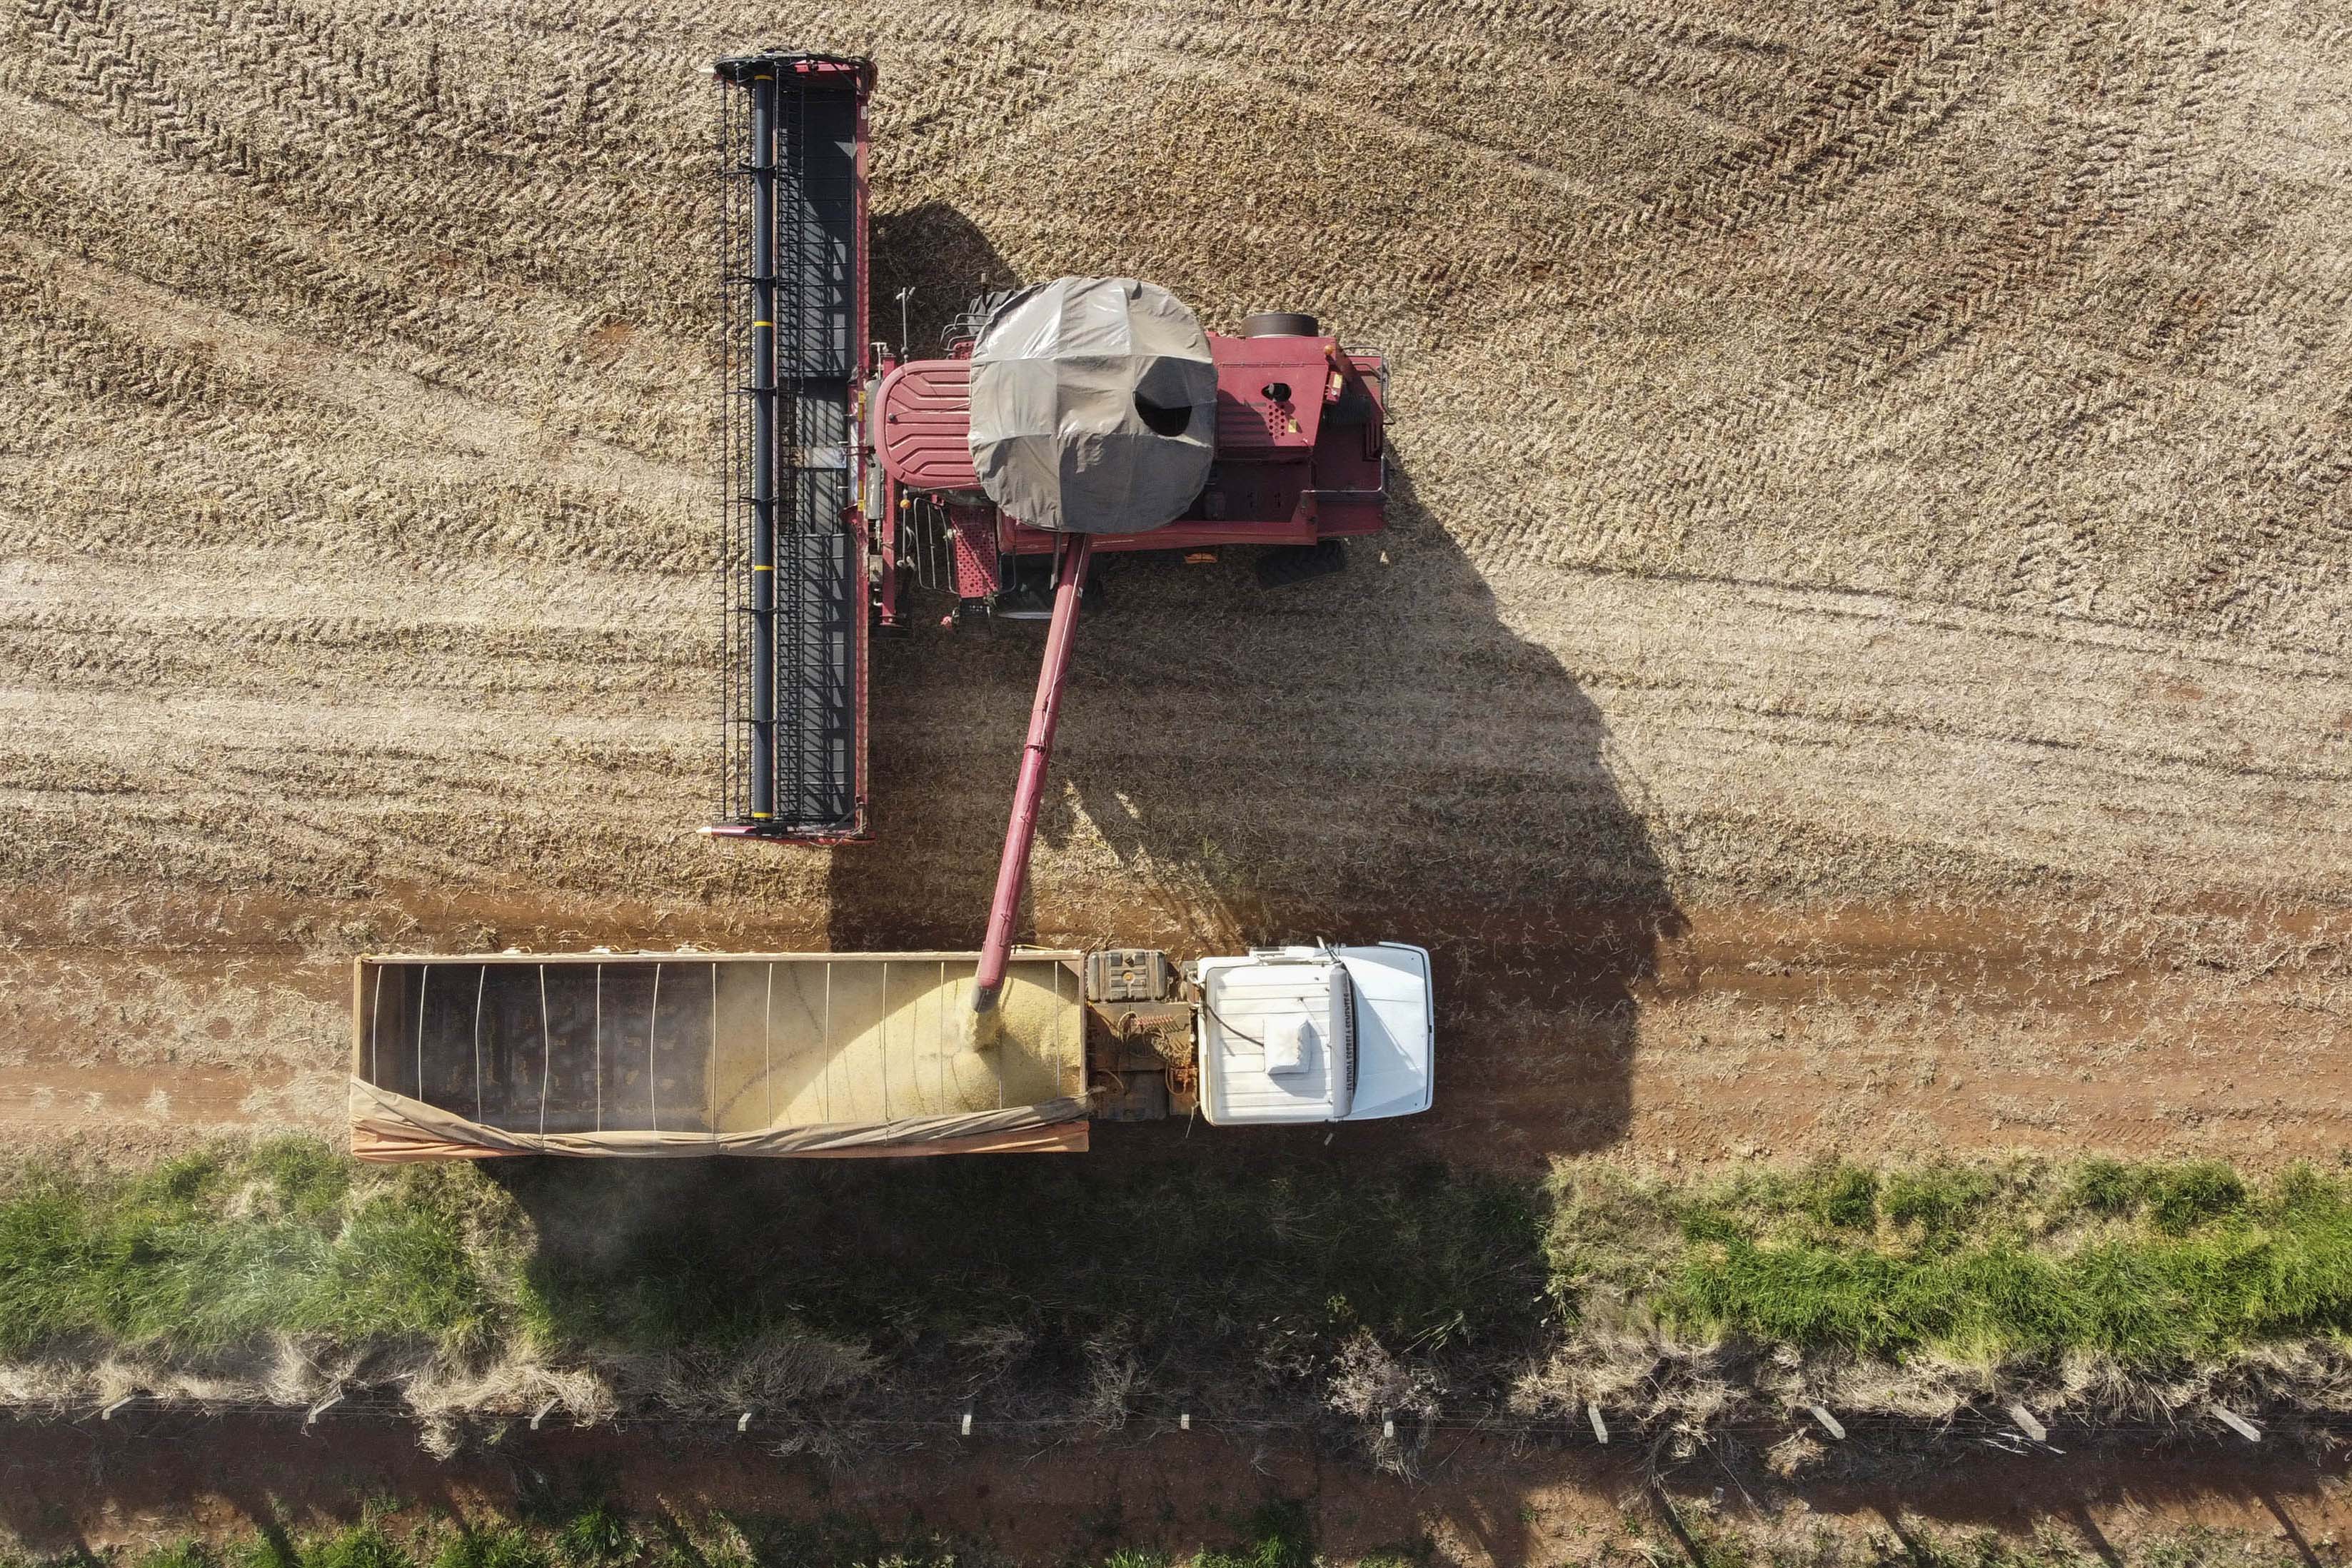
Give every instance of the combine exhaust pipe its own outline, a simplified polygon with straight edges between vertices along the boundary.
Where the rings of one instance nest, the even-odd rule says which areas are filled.
[[[1093,539],[1087,532],[1068,532],[1056,539],[1054,605],[986,932],[974,978],[972,1010],[977,1016],[993,1013],[1002,992],[1069,662]]]

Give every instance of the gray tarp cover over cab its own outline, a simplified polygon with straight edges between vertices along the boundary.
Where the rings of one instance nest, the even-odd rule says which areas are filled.
[[[1016,291],[992,311],[972,353],[970,375],[970,450],[984,490],[1009,517],[1034,528],[1077,532],[1132,532],[1160,527],[1184,513],[1206,484],[1213,454],[1217,380],[1208,337],[1192,310],[1161,288],[1132,279],[1065,278]]]
[[[985,1050],[971,1050],[964,1028],[974,957],[937,952],[847,955],[577,954],[362,957],[355,966],[354,1061],[349,1097],[353,1151],[359,1158],[393,1161],[537,1153],[629,1156],[815,1156],[1083,1150],[1087,1145],[1082,986],[1073,953],[1021,953],[1009,967],[1003,1028]]]

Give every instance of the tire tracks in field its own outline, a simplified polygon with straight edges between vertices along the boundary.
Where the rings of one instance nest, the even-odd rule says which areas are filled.
[[[2137,91],[2118,100],[2102,95],[2103,110],[2075,131],[2071,157],[2049,149],[2039,161],[2049,172],[2038,196],[2006,214],[1952,278],[1935,285],[1906,310],[1832,346],[1806,391],[1815,400],[1836,397],[1893,378],[1958,342],[1982,320],[2031,288],[2040,291],[2079,272],[2092,247],[2102,239],[2123,242],[2155,202],[2179,188],[2183,147],[2193,133],[2208,128],[2225,52],[2198,46],[2184,31],[2168,37]],[[2094,80],[2103,76],[2089,34],[2076,36],[2066,57],[2069,74]],[[2222,26],[2233,25],[2244,0],[2227,0],[2218,10]]]
[[[1938,129],[1999,66],[1990,47],[2013,13],[2001,0],[1934,0],[1904,16],[1862,64],[1814,84],[1808,107],[1754,142],[1733,149],[1634,209],[1593,220],[1549,242],[1548,250],[1559,258],[1556,279],[1513,291],[1512,307],[1565,312],[1568,322],[1604,320],[1608,312],[1708,292],[1725,245],[1761,226],[1791,227],[1843,194],[1895,149],[1914,143]],[[1748,476],[1710,458],[1777,420],[1798,398],[1788,385],[1762,382],[1735,390],[1688,414],[1671,443],[1653,452],[1648,489],[1669,490],[1684,529],[1747,510]],[[1525,561],[1564,563],[1579,551],[1550,526],[1559,509],[1604,517],[1616,509],[1615,475],[1581,471],[1559,477],[1567,492],[1550,504],[1518,507],[1481,542],[1480,560],[1496,570]],[[1528,413],[1536,428],[1567,419],[1576,392],[1571,386],[1536,394]]]
[[[706,695],[707,637],[683,625],[551,624],[528,626],[442,621],[395,622],[301,609],[248,614],[159,614],[142,605],[128,608],[0,599],[0,646],[10,667],[59,692],[186,690],[258,697],[352,690],[406,693],[422,700],[510,701],[528,695],[543,714],[594,716],[623,697],[634,705],[698,704]]]
[[[160,68],[125,42],[112,21],[118,0],[17,0],[18,27],[57,60],[66,74],[68,91],[100,114],[101,123],[156,153],[213,172],[251,180],[262,174],[268,162],[245,136],[172,89]],[[11,68],[0,80],[23,91],[30,87],[29,73]]]
[[[18,237],[7,243],[22,265],[38,269],[94,321],[135,316],[154,342],[131,390],[161,395],[157,355],[233,362],[246,370],[242,381],[289,390],[323,406],[341,408],[386,432],[431,433],[456,454],[542,475],[549,483],[609,493],[656,510],[700,500],[699,478],[692,470],[647,458],[634,451],[581,435],[554,436],[529,417],[448,385],[384,367],[319,342],[297,339],[113,268],[102,268],[35,240]]]
[[[2241,100],[2233,75],[2244,5],[2230,2],[2146,22],[2147,42],[2123,22],[2065,36],[2067,78],[2103,84],[2074,129],[2026,161],[2041,194],[2001,213],[1987,237],[1904,309],[1830,341],[1803,377],[1742,387],[1695,410],[1671,445],[1652,449],[1649,461],[1667,467],[1673,510],[1685,527],[1729,526],[1754,504],[1739,468],[1707,459],[1805,416],[1817,423],[1832,407],[1864,397],[1872,426],[1898,426],[1919,402],[1903,384],[1936,357],[1958,351],[1969,356],[1938,384],[1977,378],[1983,367],[1980,328],[1999,316],[2042,316],[2053,301],[2081,293],[2084,270],[2142,246],[2147,254],[2179,253],[2182,234],[2215,231],[2201,276],[2176,290],[2175,304],[2144,345],[2123,344],[2110,370],[2090,377],[2034,443],[1996,476],[2014,489],[2097,459],[2081,443],[2099,428],[2174,423],[2252,325],[2339,316],[2352,300],[2286,296],[2259,278],[2249,289],[2239,257],[2261,220],[2224,224],[2222,179],[2210,152],[2221,131],[2218,110]],[[2265,623],[2284,632],[2300,619],[2308,634],[2272,639],[2318,650],[2352,600],[2328,607],[2326,590],[2352,569],[2352,547],[2338,505],[2347,442],[2340,406],[2278,436],[2259,433],[2260,459],[2228,474],[2231,485],[2254,484],[2277,498],[2168,595],[2135,582],[2126,596],[2144,619],[2176,616],[2234,632]],[[1995,489],[1983,497],[2016,542],[2006,560],[1954,586],[1960,598],[2097,619],[2125,544],[2085,500],[2061,488],[2032,488],[2016,503]],[[1525,508],[1484,558],[1506,563],[1523,549],[1561,564],[1587,552],[1557,534],[1549,552],[1537,542],[1554,508]],[[1586,510],[1591,496],[1573,490],[1566,504]]]
[[[1937,126],[1995,67],[1987,47],[2011,7],[2002,0],[1927,0],[1886,30],[1873,56],[1849,71],[1821,80],[1807,93],[1809,107],[1752,142],[1733,149],[1642,204],[1559,237],[1552,248],[1564,255],[1605,246],[1609,253],[1596,266],[1573,275],[1563,302],[1584,309],[1636,284],[1654,293],[1698,273],[1705,264],[1689,253],[1764,222],[1781,221],[1829,200],[1894,148],[1916,141]]]
[[[101,717],[84,715],[73,744],[26,754],[0,746],[0,806],[21,829],[0,851],[0,881],[43,882],[140,866],[182,886],[280,889],[309,895],[388,877],[428,886],[478,889],[576,880],[609,888],[615,868],[663,896],[677,896],[678,879],[663,869],[681,851],[701,858],[689,809],[681,809],[672,784],[699,753],[704,726],[684,709],[648,729],[644,715],[517,723],[528,706],[452,711],[418,709],[386,693],[305,711],[263,697],[108,697]],[[86,707],[79,699],[18,693],[0,708],[43,723]]]
[[[371,82],[394,83],[388,72],[352,68],[330,85],[303,75],[335,54],[331,22],[300,23],[284,5],[265,5],[257,24],[246,22],[249,7],[215,5],[211,29],[179,10],[134,22],[121,0],[18,0],[27,37],[57,70],[10,69],[17,89],[77,106],[101,125],[173,162],[209,172],[277,207],[296,197],[328,226],[324,234],[268,224],[245,236],[239,270],[266,279],[274,296],[293,289],[310,313],[339,320],[353,342],[381,342],[389,331],[424,340],[438,352],[424,369],[439,378],[482,383],[478,367],[520,359],[509,321],[453,320],[444,289],[415,289],[420,268],[456,233],[498,236],[499,255],[533,257],[531,289],[544,297],[595,298],[634,255],[651,255],[657,274],[675,271],[676,247],[637,253],[615,239],[645,215],[644,183],[689,184],[686,201],[656,204],[655,214],[695,213],[702,194],[658,135],[623,160],[625,179],[600,176],[563,149],[588,143],[583,136],[516,135],[491,156],[474,136],[457,138],[455,155],[476,177],[457,178],[449,150],[422,140],[395,106],[384,109],[377,133],[354,139],[347,129]],[[176,89],[160,54],[189,69],[203,65],[273,107],[268,141],[232,132],[193,94]],[[667,310],[681,292],[672,277],[641,279],[630,294]],[[321,259],[321,252],[372,259],[379,276]],[[124,235],[105,248],[134,254],[137,243]],[[517,163],[534,172],[525,183],[506,176]],[[208,220],[236,219],[216,206]],[[478,257],[487,281],[489,250]],[[703,246],[685,247],[698,262]]]
[[[1159,42],[1140,43],[1114,32],[1111,17],[1091,23],[1104,56],[1148,60],[1158,73],[1208,86],[1235,77],[1250,91],[1274,94],[1313,118],[1332,117],[1390,144],[1467,155],[1496,174],[1554,196],[1584,197],[1586,210],[1563,225],[1555,207],[1491,215],[1517,231],[1466,257],[1457,250],[1391,282],[1388,308],[1446,321],[1463,298],[1477,298],[1481,322],[1545,308],[1593,306],[1635,288],[1655,292],[1704,271],[1709,263],[1695,253],[1761,222],[1820,204],[1891,149],[1927,133],[1992,67],[1984,45],[2008,9],[2003,0],[1927,0],[1881,34],[1868,58],[1847,70],[1830,69],[1804,92],[1807,108],[1638,204],[1603,199],[1591,183],[1546,163],[1531,149],[1486,145],[1455,131],[1429,127],[1380,108],[1321,99],[1302,89],[1230,30],[1193,26]],[[1686,44],[1721,39],[1708,30],[1618,5],[1577,17],[1579,31],[1614,26],[1635,36]],[[1397,57],[1410,64],[1426,45]]]

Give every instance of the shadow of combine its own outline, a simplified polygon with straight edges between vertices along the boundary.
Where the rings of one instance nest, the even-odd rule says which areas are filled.
[[[1063,721],[1063,791],[1046,826],[1050,841],[1068,846],[1083,816],[1168,921],[1150,938],[1191,952],[1286,939],[1404,940],[1431,949],[1440,982],[1440,1089],[1434,1111],[1408,1123],[1347,1129],[1349,1142],[1400,1138],[1433,1150],[1544,1157],[1605,1147],[1626,1129],[1641,988],[1657,978],[1662,947],[1684,930],[1664,862],[1609,761],[1603,716],[1554,655],[1508,628],[1485,580],[1416,494],[1409,454],[1392,467],[1388,531],[1350,543],[1351,569],[1340,576],[1270,591],[1256,587],[1244,559],[1203,571],[1150,556],[1117,563],[1110,611],[1080,646],[1080,674]]]
[[[1350,542],[1348,572],[1271,590],[1255,581],[1255,550],[1234,549],[1208,566],[1149,553],[1097,557],[1107,603],[1081,624],[1020,938],[1039,943],[1161,945],[1182,956],[1297,939],[1412,942],[1433,951],[1442,988],[1437,1109],[1396,1128],[1348,1128],[1345,1138],[1527,1161],[1606,1147],[1626,1128],[1639,994],[1684,925],[1662,858],[1609,758],[1605,720],[1553,653],[1510,630],[1490,588],[1413,484],[1409,417],[1397,426],[1387,531]],[[875,844],[835,852],[829,873],[829,938],[835,950],[976,946],[984,924],[1044,636],[1037,623],[949,632],[936,624],[950,601],[918,594],[913,628],[876,641],[868,715]],[[983,234],[952,208],[936,203],[876,222],[876,321],[912,286],[914,342],[925,353],[971,294],[1016,281]],[[1146,1148],[1182,1125],[1100,1140]],[[1292,1130],[1249,1140],[1286,1148],[1311,1135]]]
[[[980,229],[950,205],[930,201],[902,212],[875,215],[870,227],[870,329],[876,338],[895,344],[903,357],[928,357],[940,353],[949,323],[978,296],[1014,287],[1022,280]]]
[[[1552,653],[1513,634],[1464,552],[1418,500],[1408,460],[1395,468],[1388,531],[1352,543],[1349,572],[1269,591],[1255,584],[1251,550],[1201,567],[1150,554],[1104,559],[1105,607],[1082,623],[1020,937],[1041,943],[1159,945],[1185,956],[1290,940],[1407,941],[1433,951],[1441,984],[1441,1081],[1435,1111],[1399,1129],[1349,1128],[1349,1142],[1399,1140],[1454,1157],[1466,1134],[1487,1155],[1529,1159],[1606,1147],[1626,1126],[1639,994],[1683,924],[1662,858],[1609,763],[1603,717]],[[870,711],[875,845],[836,853],[829,879],[831,941],[837,950],[975,946],[984,924],[1042,640],[1036,626],[950,633],[928,625],[877,645]],[[1253,1143],[1297,1143],[1293,1132],[1252,1136]]]

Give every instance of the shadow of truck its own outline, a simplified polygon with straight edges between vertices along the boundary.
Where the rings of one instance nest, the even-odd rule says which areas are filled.
[[[1463,550],[1417,500],[1408,456],[1394,466],[1388,531],[1350,544],[1354,566],[1339,576],[1269,590],[1255,584],[1247,550],[1204,567],[1147,554],[1105,561],[1106,607],[1081,625],[1022,935],[1036,942],[1154,944],[1189,954],[1305,938],[1409,941],[1433,950],[1441,989],[1438,1109],[1390,1134],[1351,1127],[1348,1138],[1400,1138],[1438,1152],[1468,1135],[1533,1159],[1606,1146],[1627,1122],[1638,992],[1683,924],[1661,857],[1605,757],[1606,722],[1555,656],[1513,634]],[[835,949],[974,945],[984,921],[1039,651],[1032,627],[951,634],[927,626],[878,646],[871,695],[877,846],[836,852],[828,884]],[[1300,1137],[1266,1129],[1253,1142]]]

